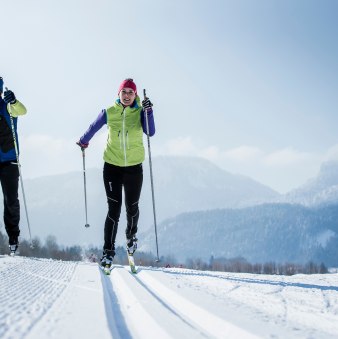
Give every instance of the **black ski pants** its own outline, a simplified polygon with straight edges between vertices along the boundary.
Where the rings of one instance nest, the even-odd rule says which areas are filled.
[[[139,202],[143,180],[143,172],[142,163],[134,166],[122,167],[104,163],[103,176],[107,199],[108,205],[108,212],[105,223],[104,232],[104,245],[103,249],[109,251],[110,255],[115,255],[115,242],[122,205],[122,191],[124,188],[124,197],[126,210],[127,222],[126,230],[125,231],[127,240],[137,233],[137,228],[139,216]]]
[[[3,193],[4,211],[4,222],[6,231],[9,238],[9,244],[17,244],[17,239],[20,233],[19,225],[20,217],[20,206],[18,196],[19,176],[19,172],[18,165],[13,162],[7,162],[3,163],[0,163],[0,180],[2,188]]]

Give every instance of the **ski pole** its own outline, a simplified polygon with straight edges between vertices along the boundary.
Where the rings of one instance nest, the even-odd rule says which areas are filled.
[[[13,137],[17,164],[19,172],[20,181],[21,185],[23,198],[27,222],[29,232],[30,240],[30,246],[33,250],[34,246],[32,240],[30,224],[29,219],[27,206],[24,188],[22,174],[21,169],[21,165],[19,161],[19,154],[17,141],[15,131],[14,123],[13,118],[11,112],[11,108],[9,104],[9,111],[11,126]],[[5,86],[6,91],[8,90],[7,86],[6,88]]]
[[[157,254],[157,258],[156,262],[160,262],[159,255],[158,245],[157,228],[156,216],[155,199],[154,190],[153,177],[152,166],[151,153],[150,140],[149,131],[149,127],[148,116],[147,111],[145,111],[145,115],[147,134],[148,151],[149,161],[150,174],[151,186],[152,197],[153,211],[154,222],[155,234],[156,246]],[[143,89],[144,100],[145,99],[147,98],[145,89]]]
[[[86,222],[85,227],[87,228],[91,226],[88,224],[87,209],[87,201],[86,184],[86,176],[85,159],[85,150],[82,146],[81,148],[83,160],[83,168],[84,184],[84,188],[85,206],[85,216]]]

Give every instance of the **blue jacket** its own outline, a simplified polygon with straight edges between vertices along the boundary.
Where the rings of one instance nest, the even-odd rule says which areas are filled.
[[[12,117],[15,134],[16,142],[19,153],[19,148],[17,130],[17,124],[18,116],[26,114],[27,111],[24,105],[18,101],[15,102],[15,104],[6,104],[0,95],[0,163],[11,161],[16,161],[16,154],[10,115],[9,112],[10,112]]]

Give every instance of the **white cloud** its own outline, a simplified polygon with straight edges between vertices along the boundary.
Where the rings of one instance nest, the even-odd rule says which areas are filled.
[[[338,144],[336,145],[335,145],[328,149],[328,150],[325,156],[325,160],[338,161]]]
[[[22,150],[26,152],[32,151],[37,152],[41,154],[48,154],[52,155],[55,152],[59,153],[66,149],[69,145],[69,140],[64,139],[60,138],[54,138],[48,135],[30,135],[24,138],[20,138],[20,145]]]
[[[316,176],[319,170],[320,166],[324,159],[324,155],[316,153],[304,152],[291,148],[277,149],[269,152],[265,150],[249,146],[241,146],[236,148],[223,151],[224,157],[217,162],[219,166],[229,171],[245,175],[250,177],[282,193],[284,193],[298,187],[306,182],[310,178]]]
[[[193,144],[191,137],[187,136],[189,137],[181,137],[174,139],[169,140],[165,145],[164,148],[164,154],[169,155],[196,155],[197,151],[197,147]]]
[[[29,178],[53,174],[64,173],[78,169],[76,157],[79,156],[79,161],[81,161],[81,155],[77,153],[79,150],[75,143],[75,140],[69,140],[61,138],[55,138],[51,136],[39,134],[20,138],[20,159],[24,176]]]
[[[245,145],[244,145],[228,150],[223,151],[223,155],[226,159],[234,161],[243,162],[248,162],[255,161],[262,158],[264,156],[264,152],[261,150],[259,148]]]
[[[221,153],[218,147],[214,146],[211,146],[204,148],[200,150],[199,155],[200,156],[207,159],[211,161],[216,161],[221,157]]]
[[[266,154],[263,161],[267,165],[273,167],[286,167],[295,165],[300,164],[304,164],[308,162],[312,162],[316,158],[319,156],[313,153],[303,152],[298,151],[292,148],[285,148],[283,149],[274,151],[269,154]]]
[[[63,173],[82,170],[83,163],[82,156],[80,149],[76,144],[76,139],[57,138],[49,135],[38,134],[20,138],[20,160],[24,177],[29,178]],[[99,167],[103,164],[102,156],[106,139],[106,133],[98,133],[95,137],[86,151],[86,168],[95,167]]]
[[[156,149],[156,154],[197,156],[205,158],[213,162],[222,168],[228,171],[248,176],[282,193],[286,192],[301,185],[310,178],[315,176],[318,172],[321,164],[328,156],[338,158],[338,145],[331,148],[324,154],[313,152],[305,152],[289,147],[268,151],[255,146],[243,145],[229,149],[221,149],[214,145],[203,146],[197,145],[191,137],[173,139],[167,142],[164,148]]]

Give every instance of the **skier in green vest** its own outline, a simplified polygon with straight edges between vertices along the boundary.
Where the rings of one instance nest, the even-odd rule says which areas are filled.
[[[115,242],[122,205],[122,189],[124,189],[125,205],[127,218],[126,237],[128,254],[133,254],[137,247],[137,241],[136,234],[138,229],[139,209],[139,202],[143,179],[143,173],[142,164],[145,158],[145,152],[143,142],[143,133],[147,134],[146,120],[148,123],[149,136],[155,135],[155,126],[151,101],[147,97],[140,104],[140,99],[137,93],[137,86],[131,78],[122,81],[118,90],[118,97],[113,105],[107,109],[103,109],[96,119],[89,127],[77,144],[83,149],[87,148],[91,139],[94,135],[103,125],[107,125],[108,129],[108,137],[103,157],[104,161],[103,176],[108,205],[108,211],[105,223],[104,232],[104,238],[103,255],[101,259],[101,265],[105,267],[111,266],[115,253]]]

